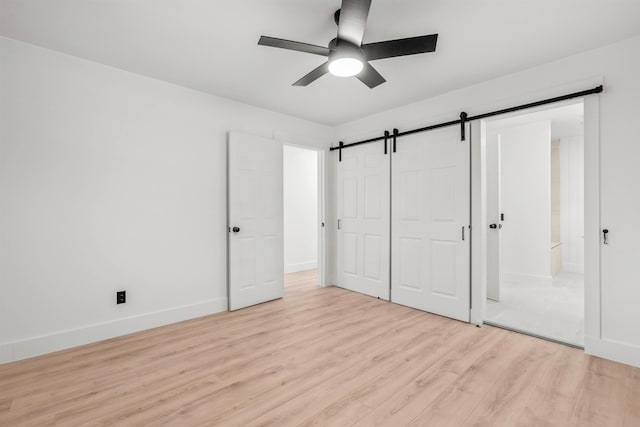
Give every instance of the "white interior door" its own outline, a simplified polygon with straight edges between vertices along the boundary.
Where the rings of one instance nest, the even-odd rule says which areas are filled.
[[[384,155],[384,145],[380,144],[367,144],[342,150],[342,161],[338,163],[338,199],[337,208],[339,225],[337,233],[338,244],[337,257],[337,273],[338,285],[344,288],[387,300],[389,300],[389,261],[390,169],[389,155]]]
[[[397,151],[392,157],[392,277],[391,301],[426,311],[464,321],[469,321],[470,311],[470,272],[469,217],[470,213],[469,166],[469,141],[460,142],[460,127],[450,127],[403,137],[398,140]]]
[[[284,292],[283,219],[283,144],[276,141],[246,134],[232,132],[229,136],[228,149],[228,171],[229,283],[229,309],[234,310],[282,297]]]

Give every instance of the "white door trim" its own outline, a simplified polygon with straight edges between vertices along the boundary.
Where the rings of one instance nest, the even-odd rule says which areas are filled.
[[[323,287],[327,286],[327,279],[328,275],[326,269],[326,261],[328,258],[326,252],[326,231],[327,227],[326,216],[326,196],[325,191],[326,187],[325,176],[326,178],[325,167],[326,149],[287,142],[284,146],[296,147],[313,151],[317,153],[317,231],[318,238],[317,249],[317,260],[318,284]]]

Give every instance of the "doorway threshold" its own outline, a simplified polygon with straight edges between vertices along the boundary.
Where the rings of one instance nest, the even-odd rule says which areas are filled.
[[[568,346],[574,348],[584,350],[584,346],[582,346],[572,343],[552,338],[534,333],[524,330],[504,325],[491,321],[483,321],[483,324],[503,329],[522,334],[530,336],[559,344]]]

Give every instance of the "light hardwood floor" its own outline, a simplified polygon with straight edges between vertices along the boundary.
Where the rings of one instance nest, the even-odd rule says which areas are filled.
[[[285,298],[231,313],[221,313],[10,364],[0,365],[0,426],[29,425],[165,425],[180,426],[203,425],[255,426],[324,425],[347,426],[640,426],[640,369],[584,355],[580,350],[487,326],[480,328],[333,287],[314,287],[315,271],[288,275]]]

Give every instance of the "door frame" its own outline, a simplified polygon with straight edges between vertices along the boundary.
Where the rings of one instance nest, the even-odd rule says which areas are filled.
[[[317,156],[317,222],[316,226],[317,230],[317,260],[318,282],[319,286],[323,287],[327,286],[326,258],[326,232],[327,228],[326,217],[326,196],[325,191],[326,187],[325,178],[325,155],[326,149],[288,142],[284,142],[283,145],[293,147],[309,150],[316,152]]]
[[[581,99],[584,106],[584,170],[590,173],[585,173],[584,182],[585,194],[584,207],[585,245],[584,249],[585,277],[585,292],[584,296],[585,314],[585,353],[590,354],[597,352],[596,345],[601,340],[600,279],[601,224],[600,215],[600,96],[586,96]],[[488,224],[487,212],[486,159],[486,120],[472,122],[471,134],[479,138],[479,143],[472,144],[472,224],[478,224],[472,230],[472,295],[471,322],[481,326],[485,318],[487,289],[487,254],[486,249]],[[525,114],[576,103],[577,102],[573,100],[525,110]],[[498,116],[502,118],[523,114],[519,112]]]
[[[490,171],[487,165],[483,176],[488,184],[493,184],[493,189],[487,189],[487,222],[497,225],[497,229],[493,231],[487,231],[487,248],[488,248],[492,233],[494,238],[493,243],[496,245],[493,259],[491,259],[489,249],[487,251],[487,279],[489,279],[492,268],[493,278],[496,282],[493,295],[490,295],[489,288],[489,283],[487,283],[487,298],[496,301],[500,301],[501,263],[501,234],[502,222],[500,218],[500,213],[502,212],[501,199],[501,136],[499,132],[491,131],[489,134],[496,133],[493,136],[492,147],[489,147],[488,133],[484,133],[482,140],[486,142],[484,146],[486,151],[491,153],[490,155],[486,154],[484,158],[488,159],[493,156],[491,163],[494,170]],[[490,210],[494,210],[494,215],[489,215]],[[490,207],[489,202],[493,202]]]

